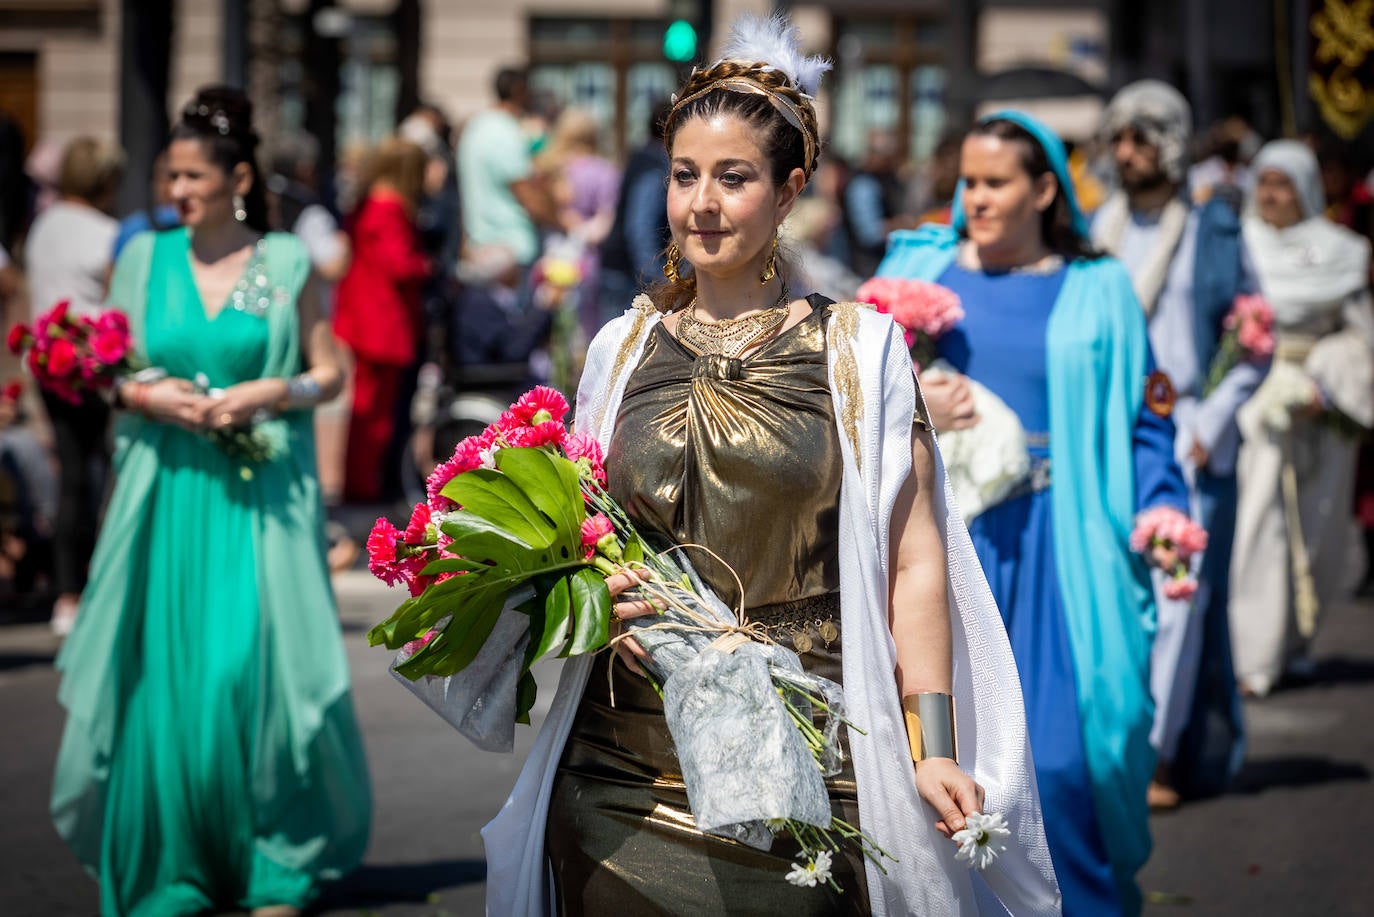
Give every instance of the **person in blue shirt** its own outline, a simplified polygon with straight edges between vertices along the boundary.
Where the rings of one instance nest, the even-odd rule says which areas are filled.
[[[1148,559],[1131,552],[1128,542],[1136,513],[1163,505],[1187,512],[1187,493],[1173,456],[1174,430],[1162,403],[1147,407],[1147,382],[1154,368],[1144,317],[1123,265],[1088,246],[1086,221],[1076,203],[1062,142],[1041,123],[1019,112],[1001,112],[983,119],[963,142],[953,224],[893,233],[878,275],[936,281],[960,294],[966,318],[937,342],[940,355],[959,371],[921,382],[937,431],[972,427],[978,422],[966,377],[975,379],[1012,408],[1026,432],[1034,473],[1008,496],[970,521],[970,536],[1006,625],[1021,681],[1047,836],[1067,915],[1137,914],[1143,902],[1134,877],[1151,850],[1145,791],[1156,761],[1149,737],[1153,712],[1148,669],[1154,610],[1148,563],[1170,567],[1176,559],[1157,547]]]
[[[141,232],[151,230],[160,231],[177,227],[181,222],[179,214],[170,197],[170,184],[167,167],[167,153],[165,148],[154,158],[150,178],[148,205],[129,214],[122,219],[113,246],[111,264],[115,261],[126,244]]]

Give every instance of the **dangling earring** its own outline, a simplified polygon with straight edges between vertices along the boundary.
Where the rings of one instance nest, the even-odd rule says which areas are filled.
[[[776,257],[779,244],[779,238],[775,231],[769,256],[760,275],[760,280],[761,284],[766,284],[776,276]]]
[[[680,278],[679,271],[679,266],[681,259],[681,252],[675,240],[670,245],[667,251],[665,262],[663,268],[663,272],[668,281],[673,284],[677,284]]]
[[[234,213],[234,218],[239,222],[244,222],[247,217],[245,201],[242,195],[236,193],[233,197]]]

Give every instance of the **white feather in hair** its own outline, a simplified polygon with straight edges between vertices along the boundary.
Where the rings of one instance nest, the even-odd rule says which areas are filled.
[[[779,13],[766,17],[744,12],[732,25],[731,34],[723,48],[722,59],[764,63],[786,74],[796,87],[809,96],[814,96],[822,75],[832,67],[831,61],[819,56],[807,56],[801,51],[800,30]]]

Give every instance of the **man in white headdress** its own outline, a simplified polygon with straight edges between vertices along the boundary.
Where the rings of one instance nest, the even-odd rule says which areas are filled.
[[[1152,349],[1175,394],[1176,456],[1190,486],[1193,516],[1210,534],[1208,551],[1193,566],[1200,585],[1193,599],[1170,599],[1162,593],[1163,573],[1156,573],[1158,625],[1150,667],[1156,716],[1151,738],[1161,762],[1149,792],[1152,808],[1173,808],[1183,795],[1203,795],[1221,790],[1240,762],[1241,720],[1231,667],[1227,614],[1227,576],[1236,505],[1235,465],[1240,440],[1234,417],[1263,377],[1263,367],[1243,361],[1212,386],[1207,383],[1222,337],[1222,324],[1237,294],[1255,289],[1235,210],[1220,198],[1194,207],[1185,187],[1191,126],[1191,108],[1177,89],[1149,79],[1126,86],[1105,110],[1100,135],[1110,143],[1121,187],[1098,211],[1093,224],[1093,242],[1124,261],[1147,318]],[[1156,411],[1170,410],[1167,400],[1153,399]]]

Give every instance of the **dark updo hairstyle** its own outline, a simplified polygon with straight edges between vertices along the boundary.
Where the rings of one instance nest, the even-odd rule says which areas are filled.
[[[1103,254],[1092,247],[1089,239],[1075,231],[1072,211],[1062,182],[1051,166],[1047,153],[1036,138],[1022,126],[1010,120],[995,118],[977,123],[969,132],[970,137],[990,137],[1015,144],[1020,151],[1020,164],[1033,181],[1047,173],[1055,176],[1057,188],[1054,200],[1041,216],[1041,235],[1047,246],[1055,253],[1069,260],[1099,258]]]
[[[802,132],[785,118],[765,95],[721,87],[691,98],[722,79],[744,78],[791,103],[812,138],[820,137],[814,106],[780,69],[768,68],[766,64],[723,59],[708,68],[695,70],[676,97],[690,101],[670,109],[664,120],[663,141],[670,155],[676,133],[682,125],[695,118],[708,119],[722,113],[745,120],[754,128],[760,139],[759,146],[767,160],[774,187],[781,187],[794,169],[802,169],[809,181],[817,162],[806,163],[806,142]],[[683,307],[696,296],[696,280],[692,269],[685,262],[680,266],[680,280],[657,285],[648,291],[658,310],[668,312]],[[817,139],[815,156],[819,159],[819,143]]]
[[[229,174],[240,163],[248,163],[253,182],[244,198],[245,224],[260,232],[268,231],[268,215],[264,185],[256,159],[259,138],[252,126],[252,103],[242,91],[228,86],[216,85],[201,88],[193,100],[186,105],[170,135],[170,141],[191,139],[199,141],[207,158]]]

